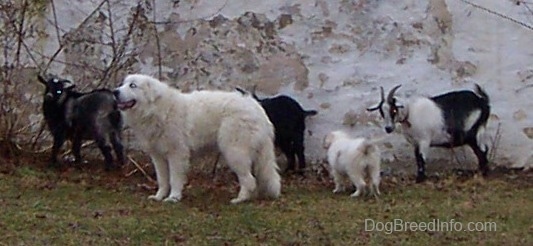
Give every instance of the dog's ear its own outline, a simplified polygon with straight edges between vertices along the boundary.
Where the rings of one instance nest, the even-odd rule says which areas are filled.
[[[37,77],[39,82],[45,85],[47,85],[47,80],[45,79],[44,78],[41,74],[38,74]]]

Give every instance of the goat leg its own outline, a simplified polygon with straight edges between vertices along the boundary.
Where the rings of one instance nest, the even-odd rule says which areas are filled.
[[[119,165],[122,166],[125,164],[124,149],[124,148],[121,142],[121,138],[120,133],[116,132],[113,132],[110,137],[112,145],[118,160]]]
[[[113,167],[113,158],[111,153],[112,149],[109,145],[107,145],[105,138],[101,133],[97,131],[97,132],[94,133],[94,138],[105,159],[105,169],[106,171],[110,171]]]
[[[75,134],[72,140],[72,152],[74,156],[75,160],[74,161],[75,164],[79,164],[82,162],[81,157],[81,152],[82,138],[81,134],[77,133],[78,134]]]
[[[54,141],[52,149],[52,154],[51,154],[49,166],[52,167],[59,167],[59,163],[57,157],[59,153],[59,151],[63,144],[65,140],[65,136],[64,132],[58,131],[56,131],[54,135]]]
[[[416,158],[417,166],[417,172],[416,183],[420,183],[426,180],[425,167],[425,162],[424,157],[420,151],[420,147],[418,146],[416,146],[414,152]]]
[[[468,144],[474,152],[478,160],[479,165],[479,169],[483,176],[487,176],[489,171],[488,164],[487,166],[488,162],[487,155],[488,151],[482,151],[478,145],[477,142],[472,142],[474,143],[468,143]]]

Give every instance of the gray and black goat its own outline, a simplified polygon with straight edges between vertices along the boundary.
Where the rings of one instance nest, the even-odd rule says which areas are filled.
[[[467,145],[472,149],[479,162],[479,169],[485,176],[488,172],[488,146],[483,136],[490,113],[489,95],[476,83],[474,92],[469,90],[454,91],[432,97],[418,97],[414,98],[404,105],[395,97],[395,93],[401,85],[394,87],[385,99],[383,87],[380,87],[381,99],[380,103],[366,110],[371,111],[379,111],[385,122],[385,130],[388,134],[394,131],[396,123],[400,123],[405,137],[414,147],[414,152],[418,168],[416,182],[421,182],[426,179],[425,164],[429,147],[439,147],[452,148]]]
[[[110,90],[104,89],[99,89],[84,93],[73,90],[75,86],[71,81],[51,76],[47,79],[38,74],[38,81],[46,86],[44,94],[42,109],[45,120],[50,131],[53,137],[53,146],[50,161],[50,165],[58,165],[57,156],[59,151],[66,139],[72,141],[72,151],[76,162],[81,162],[81,156],[80,151],[83,140],[93,139],[96,143],[101,151],[105,159],[105,169],[109,170],[114,167],[109,141],[112,145],[120,165],[124,164],[124,151],[121,141],[122,121],[122,117],[119,111],[113,94]]]

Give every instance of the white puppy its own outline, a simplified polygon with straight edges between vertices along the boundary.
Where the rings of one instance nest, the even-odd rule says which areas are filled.
[[[275,159],[273,140],[273,127],[261,106],[250,96],[245,96],[238,92],[206,91],[195,91],[191,93],[183,93],[152,77],[146,75],[135,74],[126,76],[121,86],[114,91],[119,107],[124,113],[126,123],[132,130],[146,152],[150,154],[157,176],[158,192],[148,198],[176,202],[182,198],[182,190],[186,180],[191,152],[210,145],[218,147],[230,167],[237,175],[240,185],[238,197],[230,201],[234,203],[245,201],[256,195],[263,195],[275,198],[280,195],[280,177]]]
[[[341,131],[333,131],[324,137],[324,146],[327,150],[327,156],[328,162],[331,168],[331,173],[334,179],[335,186],[334,193],[342,192],[345,189],[344,182],[347,176],[356,188],[356,191],[350,196],[355,197],[360,195],[366,188],[364,177],[366,171],[372,180],[371,192],[375,195],[379,195],[380,173],[380,166],[381,160],[379,148],[373,142],[363,138],[351,138],[345,133]]]

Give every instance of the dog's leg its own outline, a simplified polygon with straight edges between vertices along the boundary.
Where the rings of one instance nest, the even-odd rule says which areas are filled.
[[[181,200],[183,187],[187,181],[187,174],[189,166],[189,154],[187,154],[187,151],[181,150],[175,150],[177,151],[169,155],[168,166],[170,177],[169,184],[170,182],[170,195],[163,200],[166,202],[177,202]]]
[[[367,157],[369,158],[368,163],[367,170],[372,182],[371,191],[374,196],[380,195],[379,187],[381,179],[381,177],[380,162],[381,162],[379,153],[376,153],[371,156]]]
[[[164,197],[168,195],[170,190],[169,181],[169,168],[167,162],[167,160],[163,157],[157,154],[152,154],[151,157],[156,173],[158,186],[158,190],[156,194],[155,195],[151,195],[147,198],[152,200],[161,201]]]
[[[234,204],[249,200],[255,192],[257,184],[255,179],[251,172],[252,170],[252,161],[249,154],[242,150],[237,148],[226,148],[222,150],[227,162],[229,167],[234,171],[238,178],[240,186],[240,190],[238,196],[230,201]]]
[[[356,190],[355,192],[351,194],[351,197],[357,197],[361,195],[364,191],[366,187],[366,183],[361,174],[363,173],[355,173],[351,172],[349,175],[349,177],[352,182],[356,188]]]
[[[345,190],[344,181],[344,177],[337,171],[333,168],[332,169],[332,175],[334,180],[335,186],[335,190],[334,188],[333,193],[337,193],[342,192]]]

